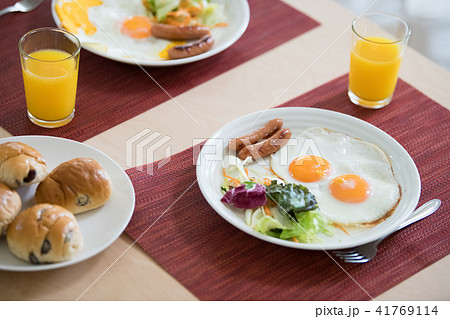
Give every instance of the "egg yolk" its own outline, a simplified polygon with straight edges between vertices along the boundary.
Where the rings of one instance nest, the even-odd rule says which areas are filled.
[[[348,203],[360,203],[365,201],[370,196],[371,190],[370,186],[366,180],[361,177],[357,175],[342,175],[333,179],[329,184],[329,189],[333,197],[341,201]]]
[[[130,37],[136,39],[148,38],[151,34],[151,22],[149,18],[144,16],[135,16],[126,19],[122,24],[121,30],[122,34]]]
[[[64,2],[61,0],[59,0],[55,6],[55,10],[57,14],[60,19],[62,24],[65,29],[73,33],[78,34],[78,30],[81,28],[88,36],[95,34],[97,30],[95,26],[91,23],[88,17],[88,8],[101,5],[103,2],[99,0],[81,0],[69,2]]]
[[[289,172],[293,178],[299,181],[304,182],[315,182],[320,180],[327,175],[331,173],[332,168],[329,162],[319,156],[309,155],[297,157],[290,165],[289,168]]]
[[[173,47],[175,46],[182,45],[186,44],[186,41],[174,41],[170,43],[166,46],[166,48],[159,52],[159,57],[162,59],[169,59],[169,57],[168,50]]]

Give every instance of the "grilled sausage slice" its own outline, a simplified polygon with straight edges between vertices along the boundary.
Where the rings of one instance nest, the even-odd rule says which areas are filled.
[[[152,24],[151,31],[152,35],[156,37],[165,39],[174,40],[182,40],[197,39],[210,33],[210,27],[192,25],[186,26],[179,26],[164,24]]]
[[[283,125],[282,119],[277,118],[271,120],[267,122],[265,126],[247,135],[233,139],[230,141],[228,146],[231,151],[239,151],[245,146],[257,143],[259,141],[271,137],[273,134],[281,129]]]
[[[170,59],[178,59],[185,58],[201,54],[208,51],[214,43],[214,39],[209,34],[202,37],[202,38],[197,41],[184,45],[174,46],[168,50],[168,54]]]
[[[254,159],[256,159],[270,155],[276,152],[287,143],[290,138],[292,134],[289,129],[281,129],[276,132],[273,136],[268,139],[252,145],[246,146],[239,151],[239,158],[243,160],[250,156]]]

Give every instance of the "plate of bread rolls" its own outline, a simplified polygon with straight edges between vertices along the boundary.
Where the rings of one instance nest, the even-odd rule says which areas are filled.
[[[19,136],[0,139],[0,270],[19,271],[33,271],[54,269],[74,264],[94,256],[104,250],[116,240],[125,229],[134,211],[135,197],[133,186],[125,171],[113,160],[103,153],[87,145],[67,139],[45,136]]]

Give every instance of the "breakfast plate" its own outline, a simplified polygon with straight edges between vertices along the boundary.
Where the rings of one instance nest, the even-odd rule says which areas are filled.
[[[84,246],[80,253],[70,260],[58,263],[48,264],[31,264],[21,260],[12,254],[7,247],[5,236],[0,237],[0,270],[17,271],[36,271],[60,268],[78,263],[96,255],[113,243],[125,229],[134,211],[135,197],[133,185],[125,172],[115,161],[103,153],[90,146],[67,139],[45,136],[19,136],[0,139],[0,144],[15,141],[27,144],[39,151],[46,160],[49,172],[63,162],[79,157],[85,157],[95,159],[108,173],[112,182],[112,193],[110,198],[103,206],[87,212],[75,215],[80,227],[84,240]],[[22,200],[22,210],[34,205],[34,196],[37,184],[33,184],[28,187],[24,186],[16,189]]]
[[[340,249],[358,246],[375,240],[394,231],[413,211],[419,201],[421,186],[419,173],[412,159],[405,149],[393,138],[378,128],[364,121],[348,115],[328,110],[304,107],[288,107],[271,109],[248,114],[230,122],[218,130],[208,139],[198,157],[196,170],[199,187],[204,197],[215,211],[228,222],[239,229],[259,239],[278,245],[294,248],[310,250],[321,250]],[[223,178],[223,157],[228,155],[229,150],[227,146],[230,139],[247,134],[261,127],[270,120],[280,117],[284,122],[283,127],[291,129],[293,138],[309,127],[320,127],[339,132],[363,141],[375,144],[385,152],[395,177],[401,189],[401,197],[391,216],[372,227],[352,227],[348,229],[349,235],[336,228],[333,236],[319,234],[320,242],[310,243],[302,243],[271,237],[256,231],[246,224],[244,211],[222,203],[221,199],[223,195],[221,189]]]
[[[81,29],[77,35],[84,49],[100,56],[116,61],[143,66],[161,67],[185,64],[205,59],[224,51],[239,39],[245,31],[249,22],[250,12],[247,0],[235,0],[231,1],[221,0],[213,0],[212,3],[220,3],[224,5],[224,15],[228,26],[213,28],[211,32],[215,42],[210,50],[202,54],[181,59],[165,60],[160,58],[159,54],[171,41],[151,37],[137,40],[126,37],[120,32],[120,21],[128,17],[145,15],[145,10],[141,0],[126,0],[116,1],[104,0],[102,4],[89,8],[88,13],[94,8],[96,18],[90,17],[90,22],[97,28],[97,32],[91,35],[87,35]],[[59,4],[63,2],[74,2],[71,0],[52,0],[51,9],[53,19],[57,26],[62,28],[61,20],[55,8]],[[102,7],[106,10],[103,14]]]

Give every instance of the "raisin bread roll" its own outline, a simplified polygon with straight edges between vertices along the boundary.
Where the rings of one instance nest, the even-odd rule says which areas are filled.
[[[0,145],[0,182],[1,182],[12,188],[41,182],[47,177],[47,168],[45,160],[38,151],[28,145],[18,142],[8,142]]]
[[[44,181],[40,183],[36,190],[35,199],[37,203],[49,203],[59,205],[76,214],[96,208],[104,204],[110,198],[112,185],[109,177],[107,173],[95,160],[87,158],[76,158],[61,164],[52,171]]]
[[[8,226],[12,221],[16,217],[20,210],[22,205],[20,197],[18,193],[10,189],[9,187],[2,183],[0,183],[0,236],[5,232]]]
[[[7,243],[11,252],[18,257],[34,264],[60,262],[68,260],[77,254],[82,249],[83,243],[83,239],[77,221],[72,213],[60,206],[47,204],[40,204],[29,208],[20,213],[13,221],[10,225],[7,232]]]

